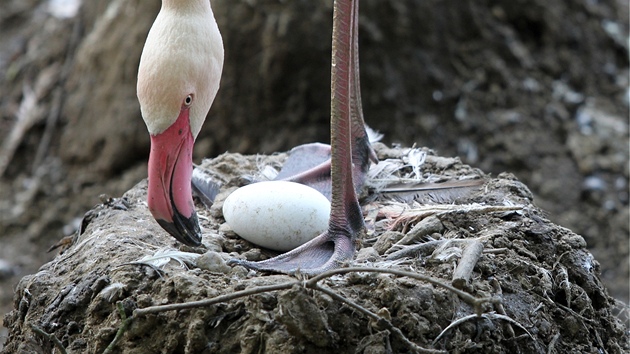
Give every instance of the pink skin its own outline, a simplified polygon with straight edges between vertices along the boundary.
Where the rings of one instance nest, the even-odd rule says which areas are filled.
[[[176,121],[167,129],[163,132],[155,135],[151,135],[151,148],[148,169],[149,184],[148,189],[148,206],[154,217],[163,228],[181,242],[190,246],[196,246],[200,244],[201,235],[192,197],[191,180],[193,167],[192,162],[192,154],[194,142],[194,138],[191,132],[189,117],[189,107],[183,104],[180,113]]]

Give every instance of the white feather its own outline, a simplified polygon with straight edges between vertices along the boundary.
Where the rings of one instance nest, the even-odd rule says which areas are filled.
[[[140,264],[147,264],[158,268],[162,267],[168,263],[173,260],[179,263],[180,267],[185,268],[189,265],[194,265],[197,259],[201,254],[185,252],[180,251],[173,249],[164,249],[156,251],[153,255],[148,255],[143,257],[137,261],[131,263]]]
[[[422,175],[420,168],[424,163],[427,155],[425,151],[416,148],[410,150],[408,154],[409,164],[412,169],[416,179],[421,179]]]
[[[372,143],[380,141],[383,137],[383,134],[373,129],[366,125],[365,126],[366,134],[367,134],[369,142]]]
[[[113,303],[119,299],[121,299],[124,293],[125,284],[118,282],[116,282],[109,285],[103,289],[100,293],[100,295],[110,303]]]

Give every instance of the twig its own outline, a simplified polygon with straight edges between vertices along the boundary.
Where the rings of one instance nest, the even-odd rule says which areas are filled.
[[[515,325],[524,331],[532,340],[536,345],[537,343],[534,337],[529,333],[525,327],[516,321],[509,317],[504,315],[493,313],[486,313],[479,315],[473,314],[466,316],[454,321],[441,332],[435,339],[432,344],[435,346],[445,333],[457,326],[469,320],[481,318],[489,320],[498,319],[506,321]],[[538,348],[537,344],[536,348]]]
[[[54,345],[59,349],[62,354],[67,354],[67,352],[63,345],[60,341],[54,334],[50,334],[46,332],[41,328],[34,324],[30,324],[31,329],[36,333],[44,337],[53,342]]]
[[[284,283],[266,286],[261,286],[215,297],[210,299],[181,303],[153,306],[134,310],[133,317],[145,316],[148,314],[177,310],[189,309],[201,307],[205,307],[224,302],[251,295],[279,290],[287,290],[297,284],[301,284],[301,281],[293,281]]]
[[[553,336],[553,337],[548,346],[547,353],[547,354],[551,354],[558,351],[555,350],[555,346],[557,342],[560,337],[560,331]]]
[[[495,313],[486,313],[481,315],[481,317],[483,317],[489,320],[496,319],[500,319],[506,321],[511,324],[513,324],[525,332],[529,338],[533,341],[537,349],[538,349],[538,344],[535,339],[527,329],[521,324],[515,320],[505,315],[503,315]]]
[[[394,333],[411,349],[420,353],[446,353],[446,351],[424,348],[417,345],[408,339],[399,328],[395,327],[390,321],[385,318],[346,298],[328,289],[321,287],[319,284],[315,283],[311,287],[312,289],[320,291],[341,302],[344,303],[362,313],[376,322],[380,326],[384,327]]]
[[[242,297],[272,291],[289,289],[298,283],[308,288],[313,288],[316,283],[324,279],[334,275],[355,272],[387,273],[396,275],[409,277],[436,285],[451,291],[477,310],[481,304],[489,302],[494,303],[499,299],[491,298],[483,298],[479,299],[465,292],[432,278],[414,273],[391,269],[365,267],[352,267],[350,268],[341,268],[325,272],[308,280],[303,283],[299,281],[294,281],[273,285],[257,287],[215,297],[210,299],[173,304],[152,306],[134,310],[134,317],[143,316],[149,314],[175,310],[179,310],[210,306],[219,303],[228,301]]]
[[[323,292],[357,310],[397,334],[408,347],[417,352],[430,353],[443,353],[443,351],[437,351],[420,347],[406,338],[402,332],[389,321],[344,297],[320,286],[318,282],[334,275],[355,272],[385,273],[408,277],[433,284],[451,291],[473,307],[476,313],[481,313],[481,304],[488,302],[494,303],[499,300],[492,298],[484,298],[478,299],[467,293],[432,278],[414,273],[390,269],[364,267],[354,267],[330,270],[305,281],[290,281],[280,284],[261,286],[215,297],[210,299],[173,304],[153,306],[134,310],[132,318],[123,320],[123,328],[127,326],[131,319],[138,317],[161,312],[196,308],[209,306],[247,296],[279,290],[287,290],[297,285]],[[121,327],[116,337],[108,348],[112,347],[125,330]]]
[[[492,248],[490,249],[485,249],[484,248],[483,253],[488,254],[499,254],[504,253],[508,251],[508,248]]]
[[[460,324],[469,320],[479,318],[479,316],[475,314],[471,314],[471,315],[466,316],[456,320],[452,322],[444,329],[442,331],[434,340],[432,344],[435,346],[442,336],[451,329]]]
[[[102,354],[109,354],[114,352],[115,348],[118,343],[122,338],[124,334],[133,320],[133,316],[131,317],[127,317],[125,311],[123,307],[122,302],[117,302],[117,308],[120,318],[121,316],[122,323],[116,334],[114,338],[107,347]]]
[[[495,292],[497,295],[502,297],[502,289],[499,282],[496,278],[493,278],[490,282],[490,284],[493,288]],[[502,303],[496,303],[495,307],[498,313],[502,315],[507,315],[504,307]],[[511,337],[515,337],[515,333],[513,329],[509,323],[507,324],[506,325],[506,330],[509,336]]]
[[[397,246],[403,248],[399,250],[394,252],[393,252],[386,257],[386,260],[394,260],[407,257],[415,257],[423,255],[427,255],[432,252],[438,247],[448,240],[434,240],[414,245],[406,246]],[[393,249],[397,245],[394,245]],[[385,253],[389,252],[389,250]]]
[[[483,243],[473,239],[471,239],[466,245],[463,250],[461,258],[454,272],[451,284],[456,288],[463,289],[470,279],[472,275],[475,266],[481,257],[484,247]]]
[[[309,284],[316,283],[321,280],[336,274],[343,274],[353,272],[386,273],[411,278],[430,283],[448,290],[454,293],[458,296],[465,302],[473,307],[476,313],[482,313],[481,305],[485,303],[495,303],[501,300],[497,298],[477,298],[461,290],[457,289],[450,285],[433,278],[415,273],[393,269],[366,267],[350,267],[331,270],[314,277],[306,281],[306,286],[310,288]]]

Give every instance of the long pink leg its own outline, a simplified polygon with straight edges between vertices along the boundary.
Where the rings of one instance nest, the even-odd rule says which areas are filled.
[[[353,174],[360,174],[359,181],[361,185],[373,154],[364,129],[360,103],[358,68],[357,38],[358,34],[358,0],[336,0],[334,4],[332,66],[331,81],[331,178],[332,182],[331,215],[328,231],[305,244],[289,252],[261,262],[252,262],[232,259],[231,264],[239,264],[252,269],[288,273],[316,274],[338,267],[354,256],[356,239],[363,233],[365,228],[363,218],[356,194]],[[314,174],[321,174],[321,165],[319,171]]]

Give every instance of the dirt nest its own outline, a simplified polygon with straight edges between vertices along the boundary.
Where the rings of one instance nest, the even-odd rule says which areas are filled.
[[[367,123],[384,134],[388,144],[429,146],[445,156],[456,156],[494,176],[508,170],[527,185],[550,220],[583,236],[596,259],[601,263],[601,278],[614,297],[628,304],[629,199],[628,50],[628,1],[516,1],[362,0],[360,26],[361,76],[363,104]],[[99,194],[121,195],[146,176],[149,138],[140,114],[135,88],[139,58],[146,35],[159,9],[160,1],[128,0],[74,1],[79,7],[74,15],[56,13],[53,8],[73,1],[6,0],[0,12],[0,114],[0,218],[0,313],[10,312],[15,284],[55,256],[45,251],[60,238],[74,233],[86,211],[98,202]],[[228,151],[248,154],[281,152],[308,141],[328,142],[330,127],[330,68],[332,1],[211,0],[224,40],[226,56],[221,88],[195,146],[195,162]],[[0,328],[0,343],[6,340],[7,328]]]
[[[601,284],[598,263],[589,252],[582,237],[547,220],[544,213],[535,206],[530,190],[509,173],[492,178],[454,158],[438,157],[425,148],[414,151],[426,155],[419,174],[409,166],[409,149],[375,144],[383,167],[403,167],[396,176],[415,176],[421,181],[481,178],[486,182],[480,190],[429,197],[452,203],[406,204],[384,197],[373,199],[374,191],[366,191],[362,198],[368,233],[349,267],[380,268],[380,272],[355,271],[327,276],[316,283],[299,277],[258,273],[224,263],[228,258],[265,259],[275,254],[242,240],[226,225],[221,212],[222,200],[244,181],[242,175],[259,175],[264,166],[279,169],[287,154],[246,156],[226,153],[202,165],[225,185],[211,209],[197,204],[204,233],[203,245],[195,249],[179,245],[154,222],[146,206],[146,179],[119,198],[108,198],[86,214],[71,246],[36,273],[23,278],[17,286],[12,310],[3,320],[10,333],[2,353],[25,353],[58,352],[61,346],[69,353],[102,353],[112,344],[112,352],[153,353],[404,353],[424,349],[474,353],[620,353],[629,351],[628,333],[620,318],[624,312]],[[142,314],[149,307],[218,298],[214,305]],[[474,266],[471,278],[453,281],[453,276],[466,261]],[[449,285],[453,283],[480,302],[476,303],[424,278]],[[481,242],[484,251],[478,259],[466,254]],[[144,258],[159,255],[166,263]],[[283,289],[259,291],[271,286]],[[124,323],[127,329],[116,337]],[[409,272],[405,276],[388,272]]]

